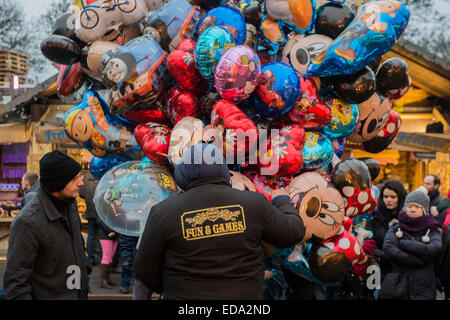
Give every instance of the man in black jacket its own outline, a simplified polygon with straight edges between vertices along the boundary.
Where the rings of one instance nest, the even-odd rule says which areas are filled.
[[[427,189],[429,198],[430,198],[430,207],[436,207],[440,203],[442,199],[439,192],[440,182],[440,178],[433,174],[429,174],[431,175],[427,175],[424,179],[424,187]]]
[[[15,218],[10,229],[9,245],[3,283],[6,299],[35,300],[65,299],[70,300],[87,299],[88,291],[88,276],[89,262],[84,252],[84,247],[81,232],[81,224],[75,199],[78,195],[79,189],[82,184],[81,167],[77,162],[68,156],[58,151],[53,151],[45,155],[40,161],[40,186],[35,197],[25,206]]]
[[[274,191],[272,204],[261,194],[253,192],[233,189],[230,184],[230,174],[221,152],[213,145],[197,144],[186,151],[175,170],[175,180],[185,192],[171,197],[152,207],[139,246],[135,262],[136,277],[153,292],[162,292],[165,299],[262,299],[263,295],[264,268],[263,261],[265,252],[261,241],[269,242],[281,248],[290,247],[302,241],[305,231],[303,222],[285,190]]]

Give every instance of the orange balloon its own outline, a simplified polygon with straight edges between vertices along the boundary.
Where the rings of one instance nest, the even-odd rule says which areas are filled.
[[[306,29],[310,24],[313,18],[313,8],[311,0],[287,0],[290,8],[294,24],[298,28],[302,30]]]

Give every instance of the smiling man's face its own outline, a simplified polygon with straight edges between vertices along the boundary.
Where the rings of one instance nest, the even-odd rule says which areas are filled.
[[[86,142],[91,138],[93,129],[93,124],[92,120],[90,116],[90,112],[89,108],[85,108],[80,111],[79,112],[74,119],[72,123],[72,134],[73,134],[72,138],[82,143]]]

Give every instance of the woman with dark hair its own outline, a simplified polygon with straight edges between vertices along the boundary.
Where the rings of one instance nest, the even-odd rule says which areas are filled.
[[[384,237],[391,226],[398,223],[398,214],[403,207],[407,192],[400,181],[394,180],[389,180],[382,186],[378,200],[378,205],[366,223],[365,229],[373,233],[372,239],[376,241],[376,246],[374,254],[381,268],[382,278],[386,273],[390,272],[390,264],[384,255],[383,248]]]

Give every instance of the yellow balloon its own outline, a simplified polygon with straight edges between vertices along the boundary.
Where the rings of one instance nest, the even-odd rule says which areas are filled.
[[[287,0],[291,11],[293,21],[296,27],[302,30],[306,29],[310,24],[313,18],[313,8],[311,0]]]

